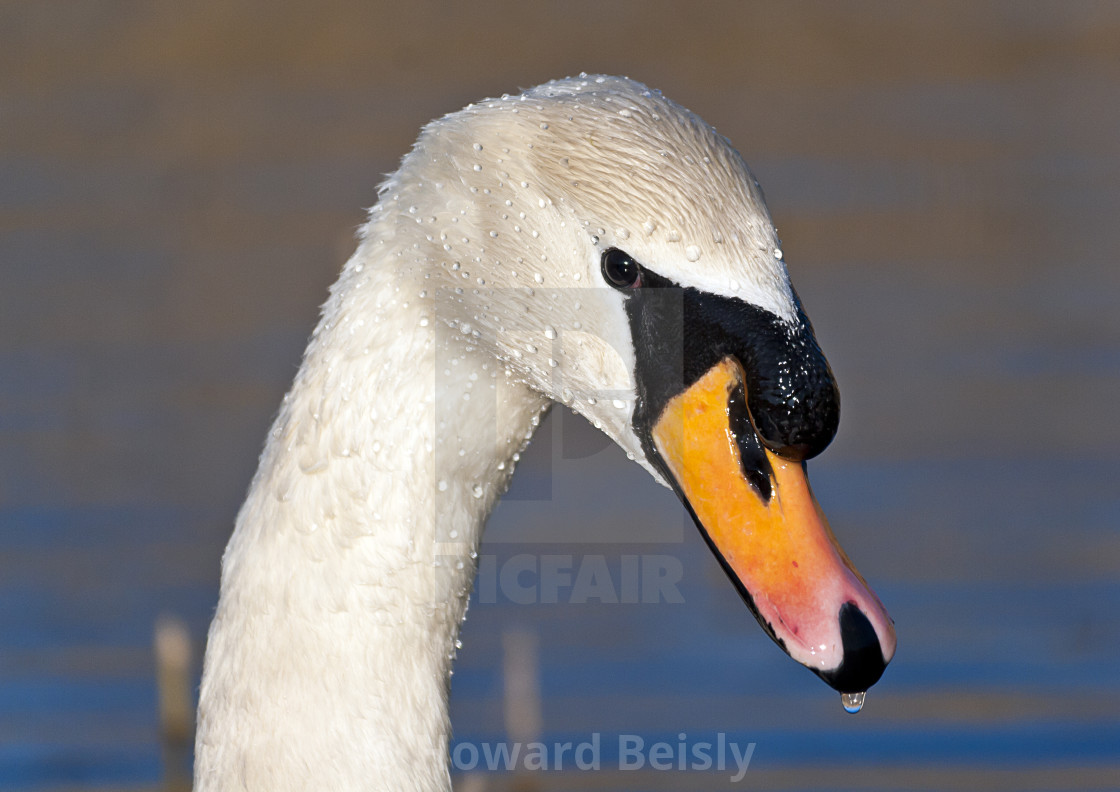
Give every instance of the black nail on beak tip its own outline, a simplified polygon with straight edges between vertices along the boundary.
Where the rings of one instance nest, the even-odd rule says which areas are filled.
[[[849,602],[840,607],[839,618],[844,652],[843,659],[839,667],[830,671],[817,673],[828,684],[840,693],[858,693],[865,692],[880,679],[886,667],[878,637],[868,619],[854,603]]]

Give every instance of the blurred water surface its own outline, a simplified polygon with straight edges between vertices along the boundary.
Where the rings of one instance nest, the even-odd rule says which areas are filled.
[[[152,787],[161,776],[150,631],[160,612],[180,614],[200,642],[216,599],[220,555],[263,440],[323,300],[379,183],[429,119],[475,100],[584,70],[630,74],[701,114],[739,147],[765,187],[794,279],[843,389],[841,435],[812,468],[813,484],[837,534],[897,620],[900,652],[858,717],[843,714],[837,696],[778,652],[762,634],[672,498],[577,418],[558,411],[544,427],[489,527],[484,556],[496,571],[520,554],[573,569],[602,560],[619,583],[627,558],[679,564],[681,603],[579,603],[562,587],[556,601],[525,605],[477,591],[453,682],[453,721],[461,741],[501,739],[501,634],[512,626],[539,635],[545,739],[579,741],[595,732],[673,742],[721,734],[756,747],[744,784],[759,789],[1120,789],[1120,222],[1120,5],[1113,3],[444,3],[292,3],[204,2],[6,2],[0,14],[0,788]],[[723,773],[558,774],[555,788],[707,788],[729,784]]]

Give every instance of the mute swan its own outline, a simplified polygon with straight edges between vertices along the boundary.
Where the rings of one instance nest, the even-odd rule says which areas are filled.
[[[551,400],[562,401],[594,422],[657,479],[675,490],[761,625],[785,651],[843,693],[860,693],[877,680],[896,649],[891,619],[836,543],[808,487],[803,461],[823,450],[836,431],[839,403],[834,380],[794,291],[760,189],[739,154],[696,115],[630,79],[583,75],[473,105],[431,123],[386,183],[330,296],[272,430],[223,559],[220,600],[209,634],[199,705],[196,790],[448,790],[448,681],[485,519],[509,481],[515,462]]]

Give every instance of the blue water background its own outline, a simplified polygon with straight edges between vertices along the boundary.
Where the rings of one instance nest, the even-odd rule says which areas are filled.
[[[1068,768],[1062,788],[1080,789],[1079,772],[1120,767],[1120,53],[1120,6],[1110,3],[708,3],[428,4],[338,2],[318,8],[268,3],[6,3],[0,15],[0,789],[151,788],[161,776],[151,630],[160,613],[181,616],[201,643],[217,596],[219,558],[269,423],[292,376],[318,308],[380,183],[426,120],[476,99],[584,70],[629,73],[702,114],[741,149],[765,188],[795,282],[843,389],[843,421],[836,443],[809,467],[814,488],[841,541],[898,622],[899,654],[857,717],[842,712],[838,696],[771,646],[672,497],[577,418],[558,410],[544,427],[489,528],[483,552],[499,564],[519,554],[601,559],[620,577],[624,555],[680,562],[679,603],[574,603],[563,586],[555,603],[473,602],[453,683],[452,712],[458,741],[502,740],[502,634],[516,628],[538,638],[545,741],[580,741],[599,731],[606,747],[621,733],[656,740],[727,738],[757,744],[751,768],[862,767],[871,783],[880,768]]]

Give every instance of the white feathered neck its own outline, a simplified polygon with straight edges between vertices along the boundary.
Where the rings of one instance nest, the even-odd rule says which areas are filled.
[[[223,560],[221,598],[209,636],[200,700],[195,789],[305,790],[447,790],[447,689],[459,626],[464,617],[482,526],[550,397],[581,411],[648,468],[629,423],[634,403],[633,346],[619,294],[603,285],[597,269],[603,248],[623,245],[644,263],[685,285],[742,297],[786,317],[794,315],[792,295],[761,194],[738,154],[697,117],[637,83],[616,78],[582,78],[475,105],[431,124],[383,189],[356,251],[332,290],[297,377],[276,420]]]

